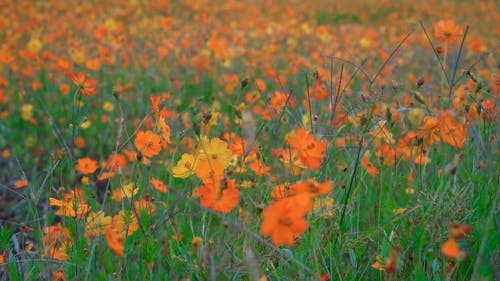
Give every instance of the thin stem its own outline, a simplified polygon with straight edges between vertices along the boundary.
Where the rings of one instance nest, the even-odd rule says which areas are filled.
[[[424,33],[429,43],[430,44],[435,56],[439,63],[441,67],[442,72],[444,73],[446,78],[448,77],[445,68],[443,64],[439,58],[439,54],[438,54],[436,49],[425,28],[421,20],[420,22],[419,22]],[[446,81],[449,86],[450,84],[450,83],[447,78]]]
[[[339,227],[339,229],[341,229],[343,224],[347,207],[348,203],[353,187],[355,176],[359,165],[361,153],[363,145],[363,137],[360,138],[359,144],[355,163],[353,171],[351,175],[346,195],[344,199],[344,204],[340,218]]]
[[[309,89],[310,85],[309,86],[309,81],[307,73],[305,75],[306,82],[307,96],[308,105],[309,109],[309,115],[310,129],[312,134],[314,134],[313,122],[312,115],[312,110],[310,97],[310,93]]]
[[[469,26],[467,25],[465,30],[464,33],[456,60],[452,68],[452,75],[450,79],[450,84],[449,88],[448,99],[449,103],[451,103],[451,98],[455,84],[455,78],[460,58],[463,51],[463,46],[468,32]]]
[[[443,60],[443,64],[445,68],[447,64],[448,46],[448,41],[445,41],[444,55]],[[446,75],[445,72],[442,72],[441,75],[440,90],[440,94],[438,95],[441,95],[443,91],[444,85],[445,75]],[[448,82],[449,88],[451,88],[451,84],[449,83]],[[447,77],[446,78],[446,80],[449,81]]]
[[[407,39],[408,39],[412,32],[409,32],[398,44],[394,50],[393,50],[389,56],[381,66],[373,78],[370,82],[370,85],[373,85],[374,83],[380,75],[382,71],[385,67],[387,65]]]

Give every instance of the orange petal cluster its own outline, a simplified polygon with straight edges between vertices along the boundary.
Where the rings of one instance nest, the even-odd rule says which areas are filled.
[[[462,240],[466,234],[470,233],[471,229],[469,225],[464,224],[452,223],[450,227],[450,236],[448,240],[443,244],[441,248],[441,252],[446,256],[450,258],[461,260],[465,258],[466,254],[464,250],[460,248],[459,243],[458,245],[457,240]]]
[[[316,140],[313,135],[308,132],[303,128],[298,128],[296,132],[285,139],[291,147],[297,152],[300,160],[302,164],[312,170],[319,168],[321,164],[321,162],[325,155],[326,144],[324,141]]]
[[[77,188],[70,192],[63,195],[63,200],[59,200],[55,198],[49,198],[49,205],[59,207],[59,209],[54,213],[57,215],[75,217],[81,218],[91,210],[91,208],[86,202],[86,198],[81,189]]]
[[[269,206],[264,209],[263,216],[264,221],[261,226],[261,233],[265,236],[270,236],[275,245],[286,244],[291,246],[294,242],[294,238],[299,237],[307,228],[307,223],[304,217],[312,208],[312,198],[329,193],[332,189],[333,185],[331,181],[327,181],[322,183],[317,183],[314,179],[304,180],[292,185],[282,184],[275,187],[272,192],[272,197],[277,200]]]

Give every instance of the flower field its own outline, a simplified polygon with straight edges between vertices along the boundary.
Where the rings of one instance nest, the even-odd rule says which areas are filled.
[[[0,3],[0,280],[490,280],[499,280],[499,226],[500,149],[498,108],[500,99],[499,6],[495,1],[334,1],[205,1],[48,1],[8,0]]]

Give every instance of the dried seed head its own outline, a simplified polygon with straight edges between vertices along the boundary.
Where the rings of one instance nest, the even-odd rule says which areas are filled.
[[[249,78],[248,77],[244,78],[242,81],[241,79],[240,85],[242,89],[248,86],[249,84]]]
[[[425,82],[423,77],[421,77],[417,82],[417,86],[420,87],[425,83],[423,82]]]

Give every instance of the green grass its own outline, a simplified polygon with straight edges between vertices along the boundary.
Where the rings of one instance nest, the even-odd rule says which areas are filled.
[[[352,32],[352,46],[342,45],[342,57],[323,57],[320,64],[313,57],[316,34],[299,25],[282,34],[277,32],[279,25],[269,27],[266,32],[280,34],[269,45],[249,39],[248,50],[228,68],[210,52],[210,71],[198,74],[190,64],[176,66],[173,51],[168,61],[160,62],[145,70],[133,65],[128,68],[103,66],[97,71],[85,71],[98,81],[99,94],[91,97],[77,95],[78,90],[67,75],[42,68],[34,78],[21,77],[5,64],[0,69],[9,84],[4,88],[10,102],[0,105],[0,112],[9,112],[8,116],[0,120],[0,152],[9,151],[10,157],[0,157],[0,254],[4,254],[4,263],[0,264],[0,280],[52,280],[54,272],[62,269],[67,280],[265,280],[383,280],[495,280],[499,275],[499,220],[498,215],[500,178],[498,110],[498,94],[493,93],[492,79],[484,74],[498,73],[498,48],[480,58],[467,47],[450,46],[448,61],[432,50],[427,38],[434,36],[428,31],[399,27],[401,32],[376,31],[379,36],[386,36],[392,41],[361,48],[358,39],[370,25],[379,26],[398,8],[391,6],[380,12],[310,11],[301,19],[311,25],[344,26],[354,29],[333,34],[340,38]],[[260,176],[251,171],[240,173],[231,165],[224,175],[240,184],[250,183],[253,188],[241,187],[237,206],[227,214],[203,207],[193,193],[203,183],[194,175],[184,179],[174,177],[172,170],[183,153],[193,153],[198,137],[224,138],[226,134],[245,135],[249,125],[240,123],[244,104],[255,120],[254,146],[259,160],[272,167],[271,174]],[[272,203],[271,192],[276,185],[312,179],[318,182],[333,181],[332,192],[314,200],[334,199],[332,205],[306,214],[308,229],[290,245],[275,245],[261,234],[262,211]],[[85,218],[56,215],[57,208],[49,204],[49,198],[61,199],[77,187],[81,188],[92,211],[102,211],[112,218],[121,210],[133,215],[138,200],[150,198],[156,209],[152,214],[137,212],[138,229],[124,239],[125,257],[121,258],[110,249],[105,234],[93,240],[85,238]],[[459,149],[441,141],[426,147],[423,138],[413,140],[414,153],[426,150],[430,163],[418,164],[399,155],[392,165],[384,165],[385,158],[377,155],[382,149],[375,134],[381,121],[386,121],[384,129],[394,137],[394,147],[411,132],[421,132],[423,124],[412,124],[409,111],[419,108],[427,116],[453,116],[453,120],[467,131],[464,148]],[[178,114],[168,120],[172,140],[148,165],[142,164],[143,154],[110,180],[97,180],[98,175],[105,171],[106,158],[114,152],[138,151],[134,141],[137,131],[146,129],[153,116],[148,96],[168,93],[171,97],[162,101],[162,108]],[[275,156],[275,149],[290,149],[285,136],[299,127],[311,126],[315,137],[326,143],[325,156],[319,169],[303,171],[296,176]],[[289,58],[283,48],[262,61],[289,80],[284,85],[268,77],[262,65],[252,69],[244,64],[255,59],[252,52],[288,40],[287,36],[301,40],[298,48],[288,46],[286,50],[300,55]],[[66,260],[51,259],[44,254],[44,230],[59,223],[69,230],[70,238]],[[470,225],[472,231],[457,242],[466,255],[462,261],[444,257],[440,249],[450,236],[450,228],[453,222]],[[492,100],[497,111],[495,120],[485,120],[486,108],[480,108],[478,119],[470,120],[471,112],[457,110],[448,100],[449,84],[454,86],[452,98],[466,91],[463,110],[475,103]],[[316,81],[314,71],[322,67],[329,77],[323,77],[330,96],[322,102],[308,96],[307,86]],[[253,105],[269,106],[276,90],[287,94],[286,106],[266,121]],[[76,160],[87,156],[100,162],[98,171],[88,176],[89,183],[84,183],[83,175],[75,170]],[[233,94],[228,94],[219,79],[225,74],[235,74],[240,78],[251,77],[249,86],[235,85]],[[374,263],[379,260],[385,265],[396,247],[400,249],[394,274],[376,269]],[[112,193],[131,182],[139,191],[132,197],[117,201],[111,199]],[[157,192],[148,181],[153,177],[165,183],[170,190],[166,193]],[[21,109],[24,104],[33,104],[33,120],[25,120]],[[380,171],[371,175],[362,161],[368,151],[371,163]],[[312,62],[295,72],[290,71],[300,56]],[[70,95],[61,95],[59,88],[61,82],[71,85]],[[83,137],[86,143],[81,149],[73,145],[73,136]],[[262,95],[255,103],[245,101],[248,92]],[[265,81],[267,89],[261,91],[253,84],[257,78]],[[28,181],[28,187],[17,190],[14,186],[20,178]],[[479,79],[474,84],[462,69],[469,69]],[[118,92],[117,86],[132,82],[133,88]],[[203,43],[191,49],[208,50],[206,41],[195,39]],[[192,24],[197,13],[191,10],[185,17]],[[38,91],[30,87],[34,79],[43,85]],[[214,126],[206,124],[218,114],[222,117]],[[409,6],[401,15],[416,13],[415,6]],[[102,108],[106,101],[115,107],[110,113]],[[426,76],[425,83],[417,86],[415,77]],[[345,145],[335,143],[349,136],[354,138]],[[456,262],[452,274],[446,272],[452,261]],[[90,120],[90,128],[80,128],[84,120]],[[196,236],[202,239],[198,248],[192,242]],[[334,128],[329,124],[333,116],[339,120]],[[182,87],[176,88],[174,79],[181,79]],[[134,54],[131,59],[140,61],[142,54]],[[331,104],[336,97],[338,103],[333,112]],[[82,100],[82,107],[75,106],[75,100]],[[455,62],[456,75],[449,72]],[[303,115],[314,121],[303,123]],[[410,31],[409,41],[401,40]]]

